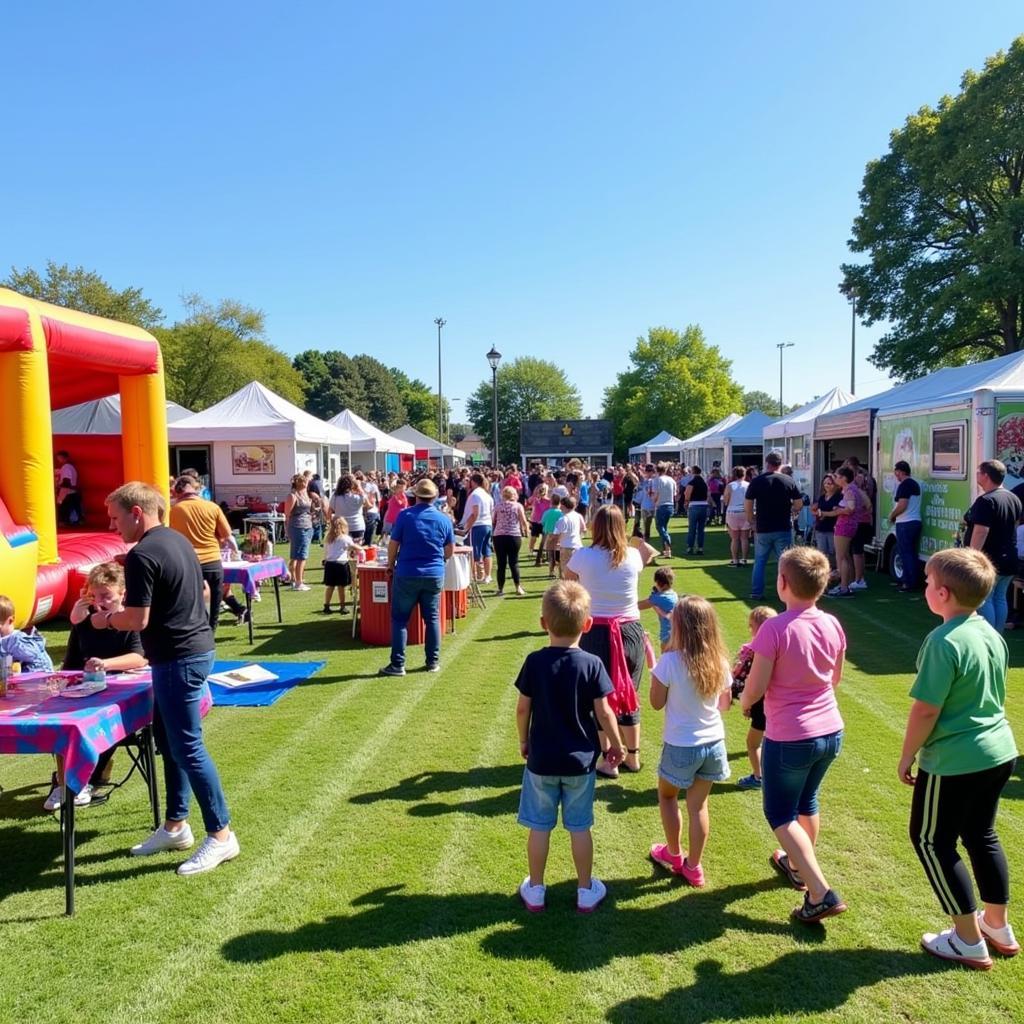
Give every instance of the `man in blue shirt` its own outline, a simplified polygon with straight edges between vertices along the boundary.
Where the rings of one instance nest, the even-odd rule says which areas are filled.
[[[454,545],[454,533],[451,520],[433,506],[439,492],[433,482],[425,477],[414,488],[416,504],[403,510],[393,524],[388,546],[388,571],[391,587],[392,649],[390,663],[378,672],[383,676],[404,676],[408,621],[415,607],[419,606],[425,627],[426,671],[439,672],[440,640],[440,605],[446,560],[451,557]]]

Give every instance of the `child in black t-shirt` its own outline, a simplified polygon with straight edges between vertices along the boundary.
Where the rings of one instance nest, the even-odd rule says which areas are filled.
[[[550,839],[561,804],[563,825],[570,834],[572,853],[578,876],[577,909],[582,912],[594,911],[607,893],[604,884],[592,875],[593,845],[592,836],[595,765],[600,748],[597,722],[612,741],[604,756],[614,768],[624,757],[622,740],[606,699],[613,687],[601,660],[579,649],[579,638],[591,624],[589,595],[577,582],[561,581],[550,587],[543,596],[541,624],[549,635],[549,646],[527,656],[515,684],[520,693],[516,712],[521,754],[526,760],[518,821],[530,830],[527,846],[529,873],[520,886],[519,894],[529,912],[544,910],[546,889],[543,881]]]
[[[67,651],[62,666],[64,670],[117,672],[143,668],[147,666],[138,632],[95,628],[90,621],[94,612],[116,612],[122,610],[125,590],[123,567],[114,562],[97,564],[90,572],[80,597],[70,612],[71,629]],[[109,783],[114,747],[101,754],[89,783],[75,798],[76,807],[91,803],[93,787]],[[43,806],[48,810],[56,809],[61,803],[62,763],[59,759],[53,788]]]

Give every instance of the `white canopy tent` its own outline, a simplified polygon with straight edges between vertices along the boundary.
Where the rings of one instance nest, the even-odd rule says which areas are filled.
[[[761,464],[763,459],[763,428],[772,422],[772,417],[759,410],[755,410],[714,431],[702,438],[703,460],[709,464],[718,460],[726,477],[733,465]],[[703,469],[709,468],[701,463]]]
[[[122,431],[120,395],[113,395],[108,397],[53,411],[52,416],[52,429],[54,434],[93,434],[120,435]],[[191,411],[171,401],[166,401],[167,423],[172,423],[192,415]]]
[[[730,413],[725,417],[698,433],[682,441],[684,459],[687,464],[697,464],[704,468],[704,463],[710,461],[704,458],[704,439],[708,437],[738,421],[742,417],[737,413]]]
[[[287,495],[293,474],[309,469],[321,475],[327,486],[351,466],[350,430],[318,419],[254,380],[214,406],[169,425],[168,436],[173,455],[184,453],[192,465],[205,448],[211,478],[210,488],[215,500],[235,505],[247,504],[245,499],[277,503]]]
[[[427,459],[437,459],[443,469],[447,459],[447,465],[454,466],[457,461],[465,461],[466,455],[464,451],[430,437],[410,425],[406,424],[392,432],[391,436],[398,439],[412,444],[416,451],[427,451]]]
[[[643,444],[629,448],[629,456],[640,455],[645,463],[661,459],[672,459],[676,461],[682,461],[683,457],[684,442],[666,430],[661,432]]]
[[[353,453],[368,453],[373,468],[388,471],[400,471],[399,455],[414,456],[415,447],[412,443],[402,440],[379,429],[350,410],[344,410],[326,422],[350,431],[351,438],[351,449]]]

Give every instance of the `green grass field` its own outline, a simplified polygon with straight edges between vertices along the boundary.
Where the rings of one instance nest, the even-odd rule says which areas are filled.
[[[773,839],[761,815],[759,796],[722,783],[712,794],[706,889],[695,890],[653,868],[646,850],[660,835],[654,777],[662,723],[645,704],[642,774],[598,783],[595,873],[608,883],[609,899],[594,916],[577,915],[568,842],[560,829],[553,838],[547,913],[527,915],[515,894],[525,870],[525,833],[515,822],[521,766],[515,729],[513,680],[524,655],[542,643],[537,618],[546,577],[529,568],[526,598],[489,599],[444,640],[440,675],[418,672],[421,650],[412,649],[412,672],[402,680],[375,677],[387,654],[352,642],[348,620],[318,615],[322,593],[284,593],[285,626],[277,626],[264,599],[254,649],[247,648],[244,628],[221,627],[218,651],[224,658],[327,659],[327,668],[269,709],[214,709],[207,720],[206,738],[222,774],[243,856],[207,876],[182,880],[172,871],[181,854],[136,861],[126,853],[150,825],[144,786],[135,778],[106,805],[79,812],[77,917],[65,919],[57,820],[41,810],[51,767],[44,757],[0,758],[0,1022],[46,1022],[324,1021],[613,1021],[1012,1021],[1024,1019],[1024,961],[999,961],[988,975],[943,965],[918,951],[920,933],[945,924],[905,834],[910,794],[895,774],[916,650],[933,621],[922,598],[896,595],[884,575],[870,576],[871,590],[834,607],[849,635],[848,671],[840,692],[847,744],[825,782],[820,858],[829,878],[850,904],[849,913],[812,929],[788,922],[798,898],[767,866]],[[729,568],[721,531],[715,530],[704,559],[674,560],[679,591],[703,594],[716,604],[732,649],[744,639],[750,571]],[[1016,883],[1024,879],[1024,778],[1016,774],[1006,790],[999,825]],[[745,721],[735,708],[726,716],[734,780],[746,772]],[[1024,670],[1012,671],[1008,712],[1016,725],[1024,713]],[[61,655],[66,633],[48,626],[51,651]],[[1011,662],[1021,664],[1022,641],[1010,635]]]

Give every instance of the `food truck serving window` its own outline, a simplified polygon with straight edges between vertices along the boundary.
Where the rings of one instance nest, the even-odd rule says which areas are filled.
[[[939,424],[931,426],[931,475],[938,477],[966,479],[965,464],[965,425],[961,423]]]

